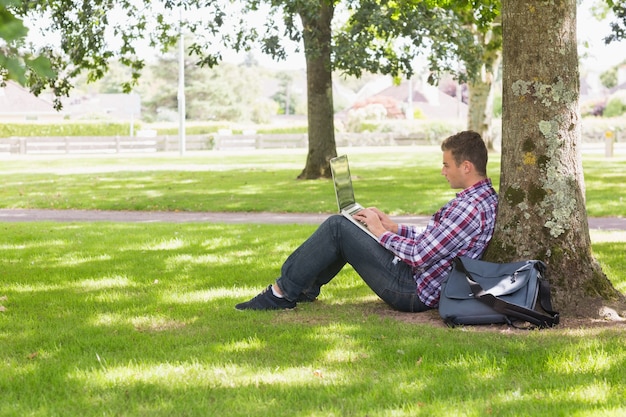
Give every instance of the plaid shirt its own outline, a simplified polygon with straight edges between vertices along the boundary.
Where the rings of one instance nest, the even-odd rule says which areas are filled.
[[[466,256],[477,259],[481,257],[493,234],[497,208],[497,195],[489,178],[485,179],[464,190],[432,216],[426,228],[422,229],[412,225],[398,225],[398,233],[385,232],[379,239],[381,244],[404,262],[413,267],[418,296],[423,303],[434,308],[438,306],[441,289],[441,284],[451,269],[453,259],[457,256]]]

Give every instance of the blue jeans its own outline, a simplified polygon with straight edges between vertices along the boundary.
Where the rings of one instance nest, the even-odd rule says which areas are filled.
[[[432,309],[418,299],[412,268],[403,262],[397,260],[394,255],[341,215],[333,215],[324,221],[312,235],[287,258],[281,269],[281,276],[277,280],[277,284],[287,299],[293,302],[302,294],[313,300],[320,292],[320,288],[332,280],[347,263],[351,265],[369,287],[385,302],[397,311],[416,312]]]

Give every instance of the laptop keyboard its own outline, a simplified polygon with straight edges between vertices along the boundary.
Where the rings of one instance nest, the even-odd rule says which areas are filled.
[[[364,209],[361,206],[357,204],[351,207],[352,208],[346,209],[346,211],[347,213],[352,216],[357,213]]]

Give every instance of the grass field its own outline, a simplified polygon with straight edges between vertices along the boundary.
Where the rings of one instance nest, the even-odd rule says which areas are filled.
[[[329,180],[299,181],[295,179],[303,167],[306,154],[304,150],[275,150],[241,154],[233,153],[207,152],[181,157],[174,156],[108,157],[30,157],[3,161],[3,185],[0,189],[0,208],[58,208],[201,211],[257,211],[330,213],[336,209],[332,184]],[[420,147],[390,148],[339,149],[349,154],[355,189],[359,199],[393,214],[431,214],[455,194],[440,173],[442,153],[435,147]],[[583,158],[587,193],[587,208],[590,216],[626,216],[626,188],[622,186],[626,181],[626,154],[607,159],[596,153],[589,153]],[[493,154],[488,169],[497,189],[499,181],[499,157]]]
[[[238,312],[232,306],[250,297],[274,280],[285,257],[315,229],[310,225],[30,222],[0,224],[0,416],[547,416],[623,416],[626,412],[626,334],[624,325],[562,326],[546,331],[517,331],[502,326],[448,329],[434,313],[416,321],[415,315],[391,313],[348,267],[325,289],[318,301],[288,312]],[[95,158],[32,158],[2,163],[1,206],[108,209],[227,210],[281,210],[280,201],[301,202],[304,211],[333,212],[332,185],[327,181],[295,182],[302,155],[261,153],[247,156],[193,155],[187,157]],[[380,152],[350,152],[358,194],[395,213],[426,213],[453,194],[438,172],[440,163],[436,151],[407,152],[400,155]],[[622,205],[608,203],[623,198],[624,187],[604,188],[604,176],[620,185],[626,176],[625,159],[588,158],[585,162],[588,201],[598,204],[597,215],[623,216]],[[626,292],[626,240],[622,232],[591,231],[594,252],[616,287]],[[402,194],[415,196],[415,202],[403,203]],[[489,169],[496,175],[496,160]],[[393,167],[381,178],[385,166]]]

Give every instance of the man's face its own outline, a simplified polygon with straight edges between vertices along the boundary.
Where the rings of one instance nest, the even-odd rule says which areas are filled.
[[[461,163],[458,167],[452,155],[451,151],[447,150],[443,152],[443,165],[441,173],[445,176],[450,185],[452,189],[464,188],[464,179],[465,163]]]

